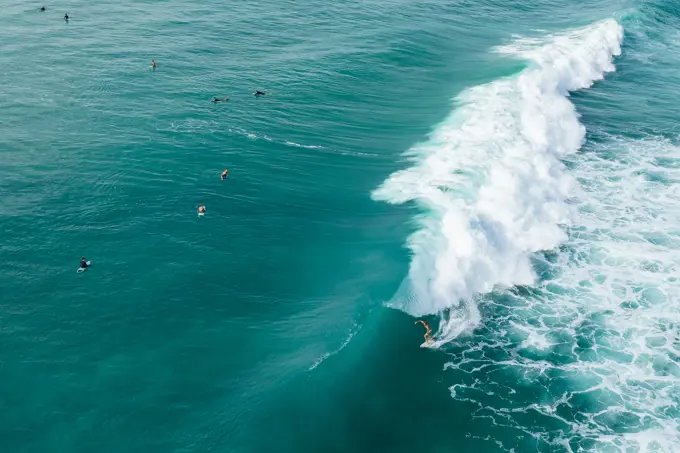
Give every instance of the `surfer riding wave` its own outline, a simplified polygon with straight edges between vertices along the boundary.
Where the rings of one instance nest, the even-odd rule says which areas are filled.
[[[420,323],[426,328],[426,332],[424,335],[425,340],[427,344],[430,344],[430,342],[434,343],[434,339],[431,334],[432,330],[427,322],[423,320],[419,320],[414,323],[416,324]]]

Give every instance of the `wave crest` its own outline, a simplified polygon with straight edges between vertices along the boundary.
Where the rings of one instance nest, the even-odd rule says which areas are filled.
[[[461,316],[447,316],[440,328],[439,335],[450,339],[461,332],[461,319],[475,324],[476,312],[473,297],[497,288],[534,283],[535,275],[530,260],[531,253],[554,248],[567,239],[563,227],[571,222],[572,210],[567,200],[578,186],[574,178],[567,173],[561,159],[579,149],[584,140],[585,130],[573,105],[568,98],[570,91],[586,88],[614,69],[612,58],[620,54],[623,37],[623,28],[615,20],[605,20],[583,29],[553,36],[541,42],[520,39],[510,45],[497,48],[498,52],[516,55],[531,61],[530,66],[517,75],[467,90],[456,99],[456,107],[450,116],[437,126],[427,141],[412,148],[407,154],[414,161],[411,167],[392,174],[373,194],[374,199],[397,204],[414,201],[425,211],[417,220],[420,228],[407,240],[413,255],[408,276],[389,304],[415,316],[462,310]]]

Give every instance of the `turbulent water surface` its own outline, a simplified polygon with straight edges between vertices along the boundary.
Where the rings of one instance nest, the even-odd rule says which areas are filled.
[[[3,5],[0,50],[0,447],[6,452],[416,452],[680,452],[680,93],[680,5],[670,0],[503,1],[223,2],[146,1],[99,4],[78,0],[32,5],[12,0]],[[437,341],[426,346],[416,319],[426,319]],[[94,263],[86,272],[75,272],[82,255]],[[230,97],[230,102],[211,104],[212,97]]]

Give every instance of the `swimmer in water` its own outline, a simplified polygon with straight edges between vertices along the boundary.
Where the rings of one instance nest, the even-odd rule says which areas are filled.
[[[222,172],[221,177],[222,178],[220,179],[225,180],[228,175],[228,169],[226,169]]]
[[[256,91],[254,94],[254,96],[262,96],[266,94],[267,93],[257,90]]]
[[[425,332],[424,337],[425,339],[427,344],[430,344],[430,342],[434,342],[434,339],[431,334],[432,330],[427,322],[422,320],[419,320],[414,323],[416,324],[421,323],[426,329],[426,334]]]
[[[151,64],[153,69],[156,69],[157,66],[155,60],[152,59],[152,64]]]
[[[225,98],[221,99],[214,97],[213,98],[211,102],[217,103],[218,102],[224,102],[229,101],[230,98]]]
[[[206,210],[204,205],[200,205],[198,209],[198,213],[201,214],[205,214]]]
[[[69,18],[68,14],[65,14],[64,16],[64,20],[68,22],[69,20]]]
[[[81,269],[85,269],[89,267],[87,263],[87,261],[85,257],[82,257],[80,263],[80,267]]]
[[[46,8],[45,7],[41,7],[39,10],[39,12],[45,12],[46,10]]]

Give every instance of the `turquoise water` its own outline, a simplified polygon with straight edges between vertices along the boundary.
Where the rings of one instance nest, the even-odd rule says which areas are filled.
[[[680,284],[677,261],[680,244],[680,183],[679,104],[680,8],[671,1],[427,1],[191,3],[171,0],[98,5],[80,1],[46,3],[47,12],[14,0],[4,5],[0,49],[0,447],[7,452],[410,452],[424,449],[434,452],[680,452]],[[421,317],[431,324],[438,340],[432,348],[421,348],[423,329],[413,323]],[[93,261],[92,269],[76,272],[81,255]],[[232,98],[227,104],[211,104],[212,96]],[[208,208],[205,217],[195,215],[200,203]]]

